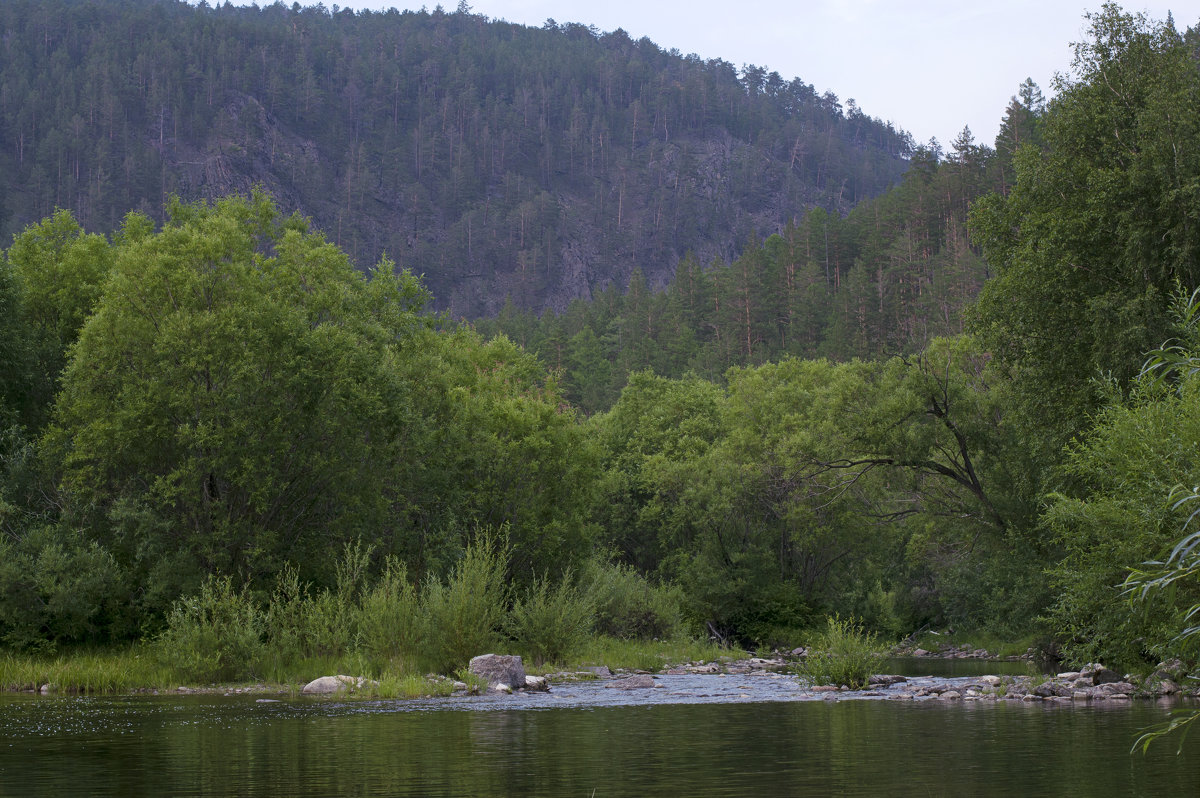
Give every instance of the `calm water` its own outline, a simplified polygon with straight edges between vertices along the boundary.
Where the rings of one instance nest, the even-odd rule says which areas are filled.
[[[92,698],[10,696],[0,697],[0,795],[246,795],[596,796],[665,795],[1119,796],[1200,794],[1200,736],[1193,736],[1179,757],[1170,743],[1145,756],[1128,754],[1137,730],[1166,716],[1167,708],[1140,701],[1102,708],[1034,704],[800,700],[791,680],[774,679],[753,684],[735,677],[697,682],[679,678],[662,690],[623,692],[592,684],[559,687],[550,696],[413,702],[358,702],[299,699],[257,704],[254,698],[205,696]]]

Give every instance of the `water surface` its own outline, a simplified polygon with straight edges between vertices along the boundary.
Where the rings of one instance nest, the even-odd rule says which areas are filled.
[[[559,686],[550,695],[415,701],[357,701],[298,698],[263,704],[248,696],[45,697],[25,695],[0,697],[0,795],[386,795],[417,796],[836,795],[1113,796],[1200,794],[1199,738],[1192,738],[1178,758],[1172,745],[1161,746],[1146,757],[1128,754],[1138,730],[1165,717],[1168,708],[1154,703],[1129,702],[1087,706],[1005,703],[798,700],[803,694],[791,679],[732,677],[663,677],[666,689],[624,692],[593,683]]]

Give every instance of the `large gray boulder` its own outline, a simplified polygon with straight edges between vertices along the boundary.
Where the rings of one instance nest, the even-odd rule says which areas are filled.
[[[512,689],[518,689],[526,686],[526,675],[521,657],[512,655],[485,654],[473,658],[469,664],[469,672],[487,680],[490,689],[503,689],[502,685]]]
[[[364,678],[344,675],[320,677],[306,684],[301,690],[302,694],[333,694],[343,692],[352,692],[369,687],[378,687],[378,683]]]

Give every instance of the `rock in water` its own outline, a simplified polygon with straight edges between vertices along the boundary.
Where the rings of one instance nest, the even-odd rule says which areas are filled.
[[[469,664],[469,672],[487,680],[490,688],[494,688],[501,684],[517,687],[523,687],[526,683],[526,675],[521,656],[485,654],[473,658]]]
[[[647,674],[640,674],[617,680],[607,685],[608,688],[623,689],[637,689],[662,687],[656,682],[653,677]]]

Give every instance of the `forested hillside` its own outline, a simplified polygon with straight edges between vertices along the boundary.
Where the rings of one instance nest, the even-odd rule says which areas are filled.
[[[734,258],[754,233],[770,236],[812,206],[838,215],[892,185],[904,169],[912,143],[906,134],[803,82],[760,68],[666,52],[650,41],[570,23],[532,28],[483,18],[463,3],[456,12],[330,12],[324,5],[190,6],[182,0],[9,0],[0,5],[0,234],[5,240],[58,207],[69,208],[88,231],[111,230],[131,208],[160,219],[168,195],[208,200],[262,185],[285,209],[303,212],[363,269],[384,253],[424,277],[438,305],[466,318],[494,314],[506,302],[540,312],[627,282],[637,266],[651,287],[664,286],[687,251],[703,261]]]
[[[989,277],[989,266],[968,236],[968,212],[975,200],[990,192],[1007,192],[1017,144],[1037,145],[1045,106],[1039,88],[1028,79],[1005,113],[996,149],[976,143],[967,128],[952,142],[950,152],[918,146],[900,184],[879,197],[862,201],[845,217],[815,208],[765,239],[752,239],[736,258],[705,263],[689,251],[665,290],[655,291],[645,274],[636,269],[626,291],[612,286],[591,301],[576,300],[562,313],[536,314],[508,305],[494,318],[476,320],[484,334],[504,333],[564,373],[567,396],[589,413],[609,407],[632,372],[648,368],[660,375],[679,377],[690,371],[716,381],[731,367],[763,364],[785,357],[878,358],[921,350],[932,338],[963,333],[965,311]]]

